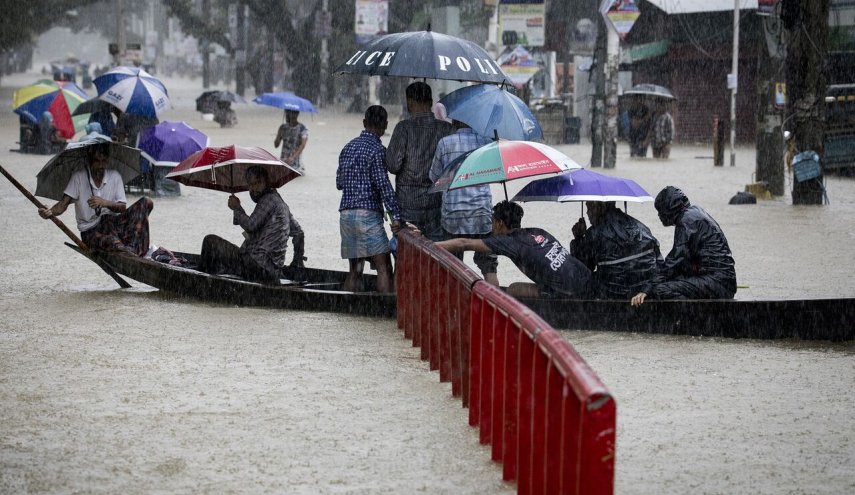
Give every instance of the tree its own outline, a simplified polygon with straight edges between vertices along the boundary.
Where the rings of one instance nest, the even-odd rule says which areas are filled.
[[[829,0],[813,0],[809,2],[798,0],[783,0],[781,19],[784,26],[790,33],[790,42],[787,48],[786,62],[788,102],[787,112],[792,118],[795,143],[796,148],[801,151],[814,150],[820,157],[820,164],[823,160],[823,143],[825,131],[825,111],[826,77],[825,73],[827,60]],[[793,204],[822,204],[823,194],[822,175],[816,180],[794,181],[792,193]]]
[[[3,14],[0,18],[0,49],[7,49],[30,43],[42,33],[58,25],[71,25],[76,17],[75,9],[95,3],[99,0],[41,0],[22,2],[14,0],[0,0],[0,10]]]

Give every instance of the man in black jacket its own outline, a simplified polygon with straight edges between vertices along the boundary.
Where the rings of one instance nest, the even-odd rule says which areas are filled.
[[[573,239],[570,244],[570,252],[593,272],[597,297],[607,299],[620,299],[627,300],[644,288],[648,283],[657,281],[658,265],[662,260],[658,242],[646,225],[617,208],[615,202],[587,201],[586,207],[591,226],[588,228],[583,217],[572,227]]]
[[[681,190],[669,185],[657,195],[654,205],[664,226],[675,225],[674,246],[659,270],[664,278],[663,282],[649,284],[630,301],[633,306],[640,306],[648,296],[659,299],[732,299],[736,292],[735,264],[725,236],[717,222],[700,207],[691,205],[689,200]]]

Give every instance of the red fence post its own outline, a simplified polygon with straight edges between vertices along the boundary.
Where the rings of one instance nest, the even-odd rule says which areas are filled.
[[[615,445],[616,403],[587,364],[560,335],[529,309],[502,291],[480,280],[474,272],[448,253],[434,247],[432,243],[408,233],[399,238],[399,252],[403,258],[398,273],[398,323],[421,349],[423,359],[429,360],[431,369],[440,369],[440,381],[452,380],[452,394],[462,396],[463,405],[470,407],[469,423],[480,427],[480,443],[492,443],[491,458],[504,462],[503,479],[518,479],[518,492],[522,494],[561,493],[608,494],[613,493]]]

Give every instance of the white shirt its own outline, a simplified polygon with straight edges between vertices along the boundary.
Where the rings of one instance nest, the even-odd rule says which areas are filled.
[[[92,229],[98,224],[100,218],[88,204],[89,197],[96,196],[114,202],[127,203],[121,175],[117,171],[110,169],[105,170],[104,178],[100,187],[96,187],[94,183],[89,177],[88,170],[84,168],[75,172],[69,181],[64,193],[74,200],[78,231],[82,232]],[[102,207],[100,215],[115,214],[110,210]]]

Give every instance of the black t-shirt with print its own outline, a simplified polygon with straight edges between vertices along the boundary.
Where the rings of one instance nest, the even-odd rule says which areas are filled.
[[[519,228],[506,235],[493,235],[482,240],[494,254],[506,256],[517,266],[519,270],[537,284],[542,291],[559,293],[575,297],[588,297],[591,284],[591,272],[586,266],[570,254],[551,234],[540,228]]]

